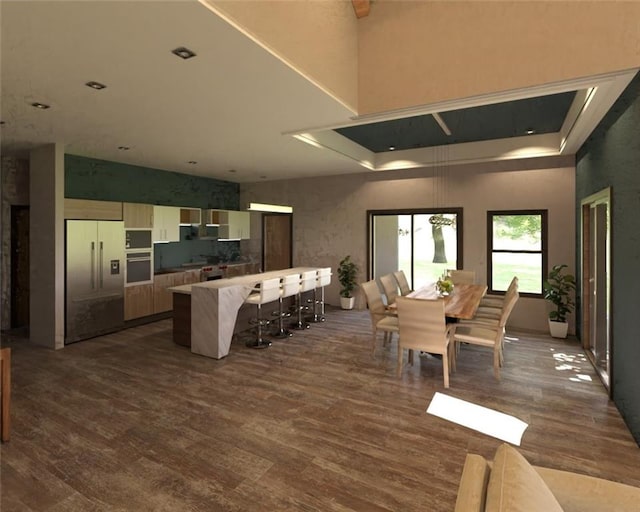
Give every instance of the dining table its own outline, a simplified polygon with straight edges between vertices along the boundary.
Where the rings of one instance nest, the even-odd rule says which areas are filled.
[[[428,300],[444,300],[445,306],[445,316],[449,318],[464,319],[471,319],[474,317],[481,300],[487,292],[487,286],[475,284],[456,284],[451,293],[443,296],[439,294],[434,283],[429,283],[416,290],[409,293],[405,297]],[[391,311],[395,310],[395,303],[387,307]]]

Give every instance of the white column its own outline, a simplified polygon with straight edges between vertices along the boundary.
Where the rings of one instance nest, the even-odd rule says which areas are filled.
[[[64,215],[64,146],[60,144],[50,144],[31,150],[30,158],[30,339],[36,343],[51,348],[58,349],[64,347]]]

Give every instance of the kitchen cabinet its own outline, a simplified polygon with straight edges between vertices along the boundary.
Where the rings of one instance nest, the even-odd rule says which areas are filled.
[[[123,219],[125,224],[125,228],[142,228],[151,229],[153,228],[154,210],[154,206],[149,204],[133,203],[123,203]]]
[[[259,273],[259,263],[240,263],[238,264],[231,264],[227,265],[225,272],[225,278],[240,276],[250,274],[255,274]]]
[[[160,313],[172,310],[173,306],[172,301],[172,293],[166,290],[167,288],[184,284],[185,272],[173,272],[154,276],[153,291],[153,313]]]
[[[190,284],[199,283],[200,281],[200,276],[201,272],[200,269],[193,269],[195,270],[190,270],[183,272],[184,276],[183,284]]]
[[[218,233],[219,240],[229,240],[250,239],[250,212],[239,211],[224,210],[220,212],[220,225]]]
[[[180,208],[178,207],[153,205],[153,242],[175,242],[179,241],[180,235],[179,229],[180,219]]]
[[[122,202],[116,202],[79,199],[64,198],[64,219],[91,220],[115,220],[119,221],[123,220],[123,213]]]
[[[154,314],[153,313],[154,305],[153,300],[154,284],[143,284],[145,285],[140,285],[125,287],[124,304],[124,320],[130,320]]]
[[[202,223],[208,226],[220,226],[221,222],[221,216],[222,210],[206,209],[202,211]]]
[[[180,208],[180,226],[201,225],[201,209],[197,208]]]

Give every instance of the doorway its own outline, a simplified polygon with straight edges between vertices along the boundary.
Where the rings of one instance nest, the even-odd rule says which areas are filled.
[[[609,188],[582,200],[582,284],[582,332],[583,346],[603,383],[611,395],[612,372],[611,355],[613,346],[611,321],[611,189]]]
[[[278,270],[292,267],[292,214],[264,213],[262,217],[262,258],[264,271]]]
[[[29,281],[30,277],[29,266],[29,207],[12,205],[11,210],[11,328],[23,328],[29,326]]]

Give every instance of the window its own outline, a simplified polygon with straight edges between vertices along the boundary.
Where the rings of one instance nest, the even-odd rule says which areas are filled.
[[[412,288],[417,289],[438,279],[446,269],[455,269],[462,264],[462,208],[448,208],[448,209],[368,211],[369,227],[369,275],[374,279],[398,270],[403,270]]]
[[[488,260],[488,269],[487,273],[489,292],[505,292],[513,277],[517,276],[519,280],[519,291],[521,295],[536,296],[542,296],[542,285],[547,269],[547,210],[521,210],[517,211],[487,211]]]

